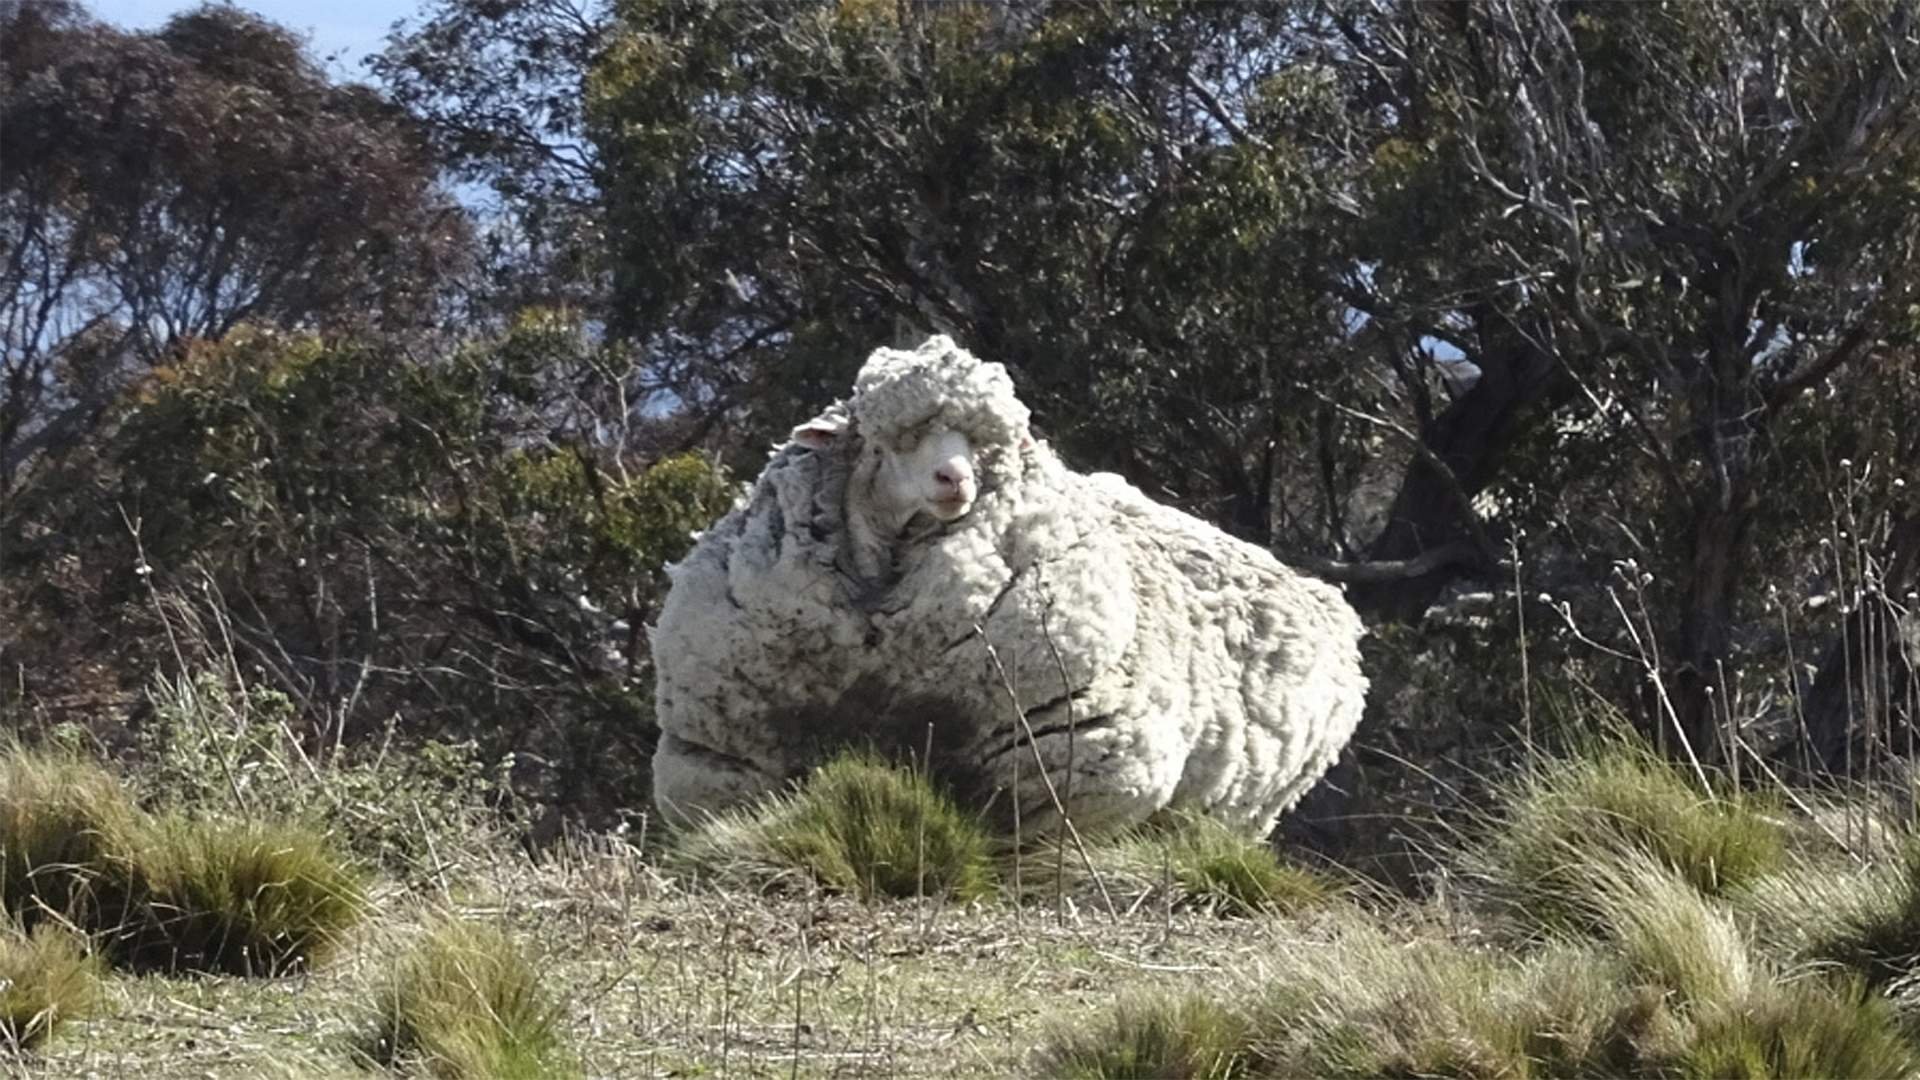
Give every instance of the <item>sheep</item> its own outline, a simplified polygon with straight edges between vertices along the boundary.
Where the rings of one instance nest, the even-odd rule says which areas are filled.
[[[774,454],[744,504],[721,520],[677,567],[653,635],[659,741],[653,763],[655,803],[669,820],[691,820],[788,785],[838,744],[868,739],[933,753],[933,772],[998,816],[1045,830],[1063,809],[1081,831],[1139,823],[1165,808],[1201,811],[1259,837],[1331,766],[1359,721],[1367,686],[1360,664],[1361,621],[1334,586],[1296,574],[1265,551],[1149,498],[1116,475],[1074,473],[1031,430],[1004,366],[980,361],[941,335],[912,351],[878,349],[861,369],[851,398],[803,425]]]

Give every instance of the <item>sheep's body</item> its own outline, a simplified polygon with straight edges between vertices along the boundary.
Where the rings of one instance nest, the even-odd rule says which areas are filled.
[[[858,549],[861,438],[777,453],[747,503],[711,530],[678,569],[654,639],[662,740],[654,762],[655,798],[665,813],[682,818],[733,805],[803,774],[829,743],[880,734],[910,749],[924,739],[981,794],[1034,829],[1049,825],[1057,796],[1081,829],[1137,822],[1166,807],[1204,811],[1260,835],[1330,766],[1360,718],[1366,686],[1357,655],[1362,626],[1335,588],[1285,569],[1269,554],[1150,499],[1113,475],[1078,475],[1025,435],[1025,410],[1017,407],[992,433],[979,494],[966,515],[941,525],[914,518],[878,580]],[[876,354],[875,362],[990,367],[937,338],[916,354]],[[855,430],[869,440],[887,421],[855,392]],[[918,404],[898,412],[909,425],[926,419]]]

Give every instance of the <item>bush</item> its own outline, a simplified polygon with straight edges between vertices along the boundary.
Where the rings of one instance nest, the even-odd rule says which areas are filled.
[[[1192,995],[1139,997],[1120,1002],[1105,1022],[1091,1029],[1057,1028],[1039,1055],[1038,1072],[1044,1076],[1095,1080],[1220,1080],[1245,1075],[1249,1064],[1246,1020],[1206,997]]]
[[[346,839],[355,855],[404,876],[416,875],[424,864],[439,864],[453,854],[495,843],[503,833],[503,821],[489,806],[506,798],[505,768],[488,769],[472,743],[451,744],[430,740],[397,753],[362,744],[313,759],[298,745],[292,732],[296,708],[287,696],[268,687],[243,687],[223,676],[205,671],[189,676],[156,678],[147,693],[154,714],[141,731],[142,769],[139,776],[142,791],[162,807],[233,806],[237,787],[247,814],[292,820]],[[381,743],[390,744],[395,733],[390,728]]]
[[[71,932],[51,923],[42,923],[29,933],[12,926],[0,932],[0,1041],[15,1051],[34,1048],[48,1039],[62,1022],[88,1015],[99,1001],[99,962]]]
[[[1622,736],[1600,741],[1576,756],[1539,763],[1501,793],[1500,808],[1488,824],[1490,838],[1465,860],[1492,894],[1529,925],[1550,929],[1584,929],[1580,912],[1566,902],[1592,884],[1580,879],[1583,869],[1631,853],[1642,853],[1680,875],[1689,885],[1708,895],[1722,896],[1780,867],[1786,859],[1786,832],[1754,796],[1735,791],[1710,792],[1642,743]]]
[[[458,1080],[508,1080],[578,1074],[578,1067],[563,1050],[562,1012],[540,985],[537,975],[507,935],[498,928],[449,918],[432,926],[376,993],[374,1022],[366,1052],[374,1061],[390,1066],[418,1062],[437,1075]]]
[[[960,810],[923,777],[862,753],[834,759],[815,771],[797,792],[772,797],[758,806],[719,817],[682,835],[675,844],[674,862],[685,868],[726,878],[766,881],[793,872],[804,872],[829,889],[865,896],[916,897],[943,893],[966,901],[995,891],[990,834],[976,818]]]
[[[139,969],[212,970],[246,974],[273,974],[320,960],[360,917],[366,904],[362,877],[323,835],[293,824],[221,823],[168,812],[155,817],[139,810],[105,769],[80,758],[12,746],[0,752],[0,851],[4,851],[6,908],[29,925],[59,919],[96,936],[112,961]]]

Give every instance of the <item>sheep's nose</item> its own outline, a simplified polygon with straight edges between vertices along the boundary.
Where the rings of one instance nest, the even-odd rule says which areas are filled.
[[[956,462],[951,462],[937,467],[934,471],[934,478],[941,489],[945,490],[949,489],[956,490],[962,489],[973,480],[971,470],[963,464]]]

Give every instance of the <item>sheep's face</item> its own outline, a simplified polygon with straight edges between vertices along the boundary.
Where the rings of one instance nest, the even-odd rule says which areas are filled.
[[[956,521],[970,511],[980,491],[973,444],[964,433],[942,426],[922,426],[888,438],[870,440],[865,451],[873,458],[872,496],[879,507],[904,522],[922,511],[942,522]]]

